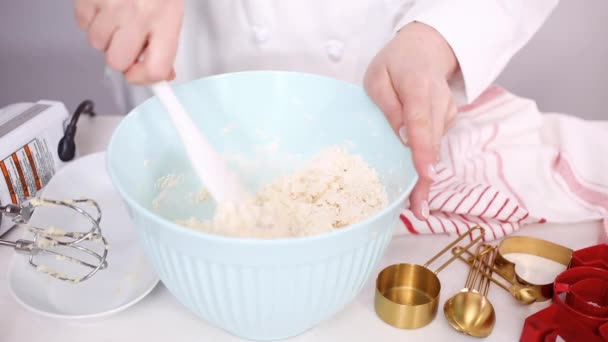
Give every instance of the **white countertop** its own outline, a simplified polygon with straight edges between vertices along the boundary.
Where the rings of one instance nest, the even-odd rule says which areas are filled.
[[[227,342],[240,340],[211,326],[191,313],[174,299],[163,285],[159,284],[153,292],[134,306],[124,311],[102,319],[76,321],[47,318],[33,313],[21,307],[9,294],[7,283],[7,267],[13,252],[10,248],[0,248],[0,342],[58,342],[79,341],[102,342],[135,341],[206,341]],[[351,341],[440,341],[473,341],[477,339],[458,334],[447,323],[442,313],[443,302],[463,287],[467,270],[463,264],[457,261],[438,275],[443,285],[437,318],[428,326],[415,330],[402,330],[386,325],[376,317],[373,306],[375,276],[371,278],[358,297],[345,310],[306,333],[290,340],[296,342]],[[493,332],[487,340],[496,341],[515,341],[519,340],[525,317],[547,306],[549,302],[523,306],[498,287],[492,285],[489,296],[497,315],[497,322]],[[600,230],[600,222],[590,222],[585,224],[528,226],[515,234],[543,238],[573,249],[580,249],[597,243]],[[453,239],[443,236],[410,236],[395,238],[377,271],[390,264],[404,262],[423,263]],[[77,145],[81,155],[104,150],[113,129],[122,118],[117,116],[100,116],[95,118],[83,117],[79,123],[77,135]]]

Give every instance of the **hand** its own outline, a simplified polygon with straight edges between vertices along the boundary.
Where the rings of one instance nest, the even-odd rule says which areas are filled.
[[[429,217],[428,195],[430,187],[435,177],[435,165],[438,160],[440,143],[448,122],[456,115],[457,108],[448,85],[448,79],[458,70],[458,62],[450,46],[438,32],[429,26],[417,22],[406,25],[378,54],[370,64],[366,73],[364,84],[368,94],[384,113],[395,132],[412,149],[413,159],[419,178],[410,196],[411,210],[418,219],[425,220]]]
[[[104,52],[107,65],[124,74],[127,81],[136,84],[146,84],[174,78],[173,64],[176,56],[178,41],[183,15],[183,0],[75,0],[75,12],[77,21],[81,29],[87,32],[90,44],[96,49]]]

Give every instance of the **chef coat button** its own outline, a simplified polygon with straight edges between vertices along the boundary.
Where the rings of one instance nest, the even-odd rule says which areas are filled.
[[[265,43],[269,38],[269,33],[267,29],[262,27],[256,26],[252,28],[255,41],[260,44]]]
[[[339,61],[342,58],[344,50],[344,44],[341,42],[337,40],[331,40],[326,43],[326,47],[329,58],[335,62]]]

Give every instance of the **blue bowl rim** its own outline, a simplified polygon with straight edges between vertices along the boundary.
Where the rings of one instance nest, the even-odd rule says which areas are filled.
[[[285,237],[269,239],[236,237],[209,233],[182,226],[146,208],[135,200],[123,189],[119,178],[112,169],[111,165],[112,155],[116,141],[116,137],[119,133],[135,115],[143,115],[137,109],[156,97],[152,96],[129,112],[119,124],[112,134],[107,149],[106,167],[111,180],[115,188],[128,204],[146,218],[155,221],[160,221],[160,226],[165,227],[175,232],[183,233],[195,238],[202,238],[218,242],[225,242],[246,245],[278,245],[308,243],[313,241],[327,239],[349,233],[349,231],[360,230],[382,216],[387,215],[401,203],[405,203],[406,198],[411,192],[418,179],[416,171],[411,182],[398,197],[381,210],[363,220],[348,226],[328,232],[309,236],[293,237]],[[193,82],[230,77],[241,74],[273,74],[280,75],[288,74],[316,78],[321,80],[341,83],[345,86],[360,90],[360,86],[337,79],[320,75],[302,72],[273,70],[255,70],[251,71],[242,71],[218,74],[204,77],[178,85],[172,86],[176,89],[187,86]]]

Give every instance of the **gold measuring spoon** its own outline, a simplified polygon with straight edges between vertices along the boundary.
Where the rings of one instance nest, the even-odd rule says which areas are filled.
[[[502,278],[510,285],[508,286],[498,281],[489,273],[482,270],[481,273],[484,277],[490,279],[494,283],[512,295],[516,300],[522,304],[528,305],[534,303],[537,299],[536,292],[530,287],[523,286],[503,277]],[[452,248],[452,253],[457,256],[460,260],[468,264],[473,262],[475,257],[468,251],[459,246]],[[483,266],[493,271],[493,264],[486,264]],[[468,260],[463,257],[464,253],[469,256]]]
[[[470,265],[470,270],[466,280],[464,288],[449,299],[444,305],[444,314],[450,325],[458,331],[464,334],[476,337],[486,337],[490,335],[496,322],[496,318],[495,311],[491,303],[487,298],[487,294],[491,283],[488,277],[480,276],[480,272],[493,272],[485,264],[493,264],[495,257],[495,249],[491,246],[479,244],[477,250],[477,254]]]

